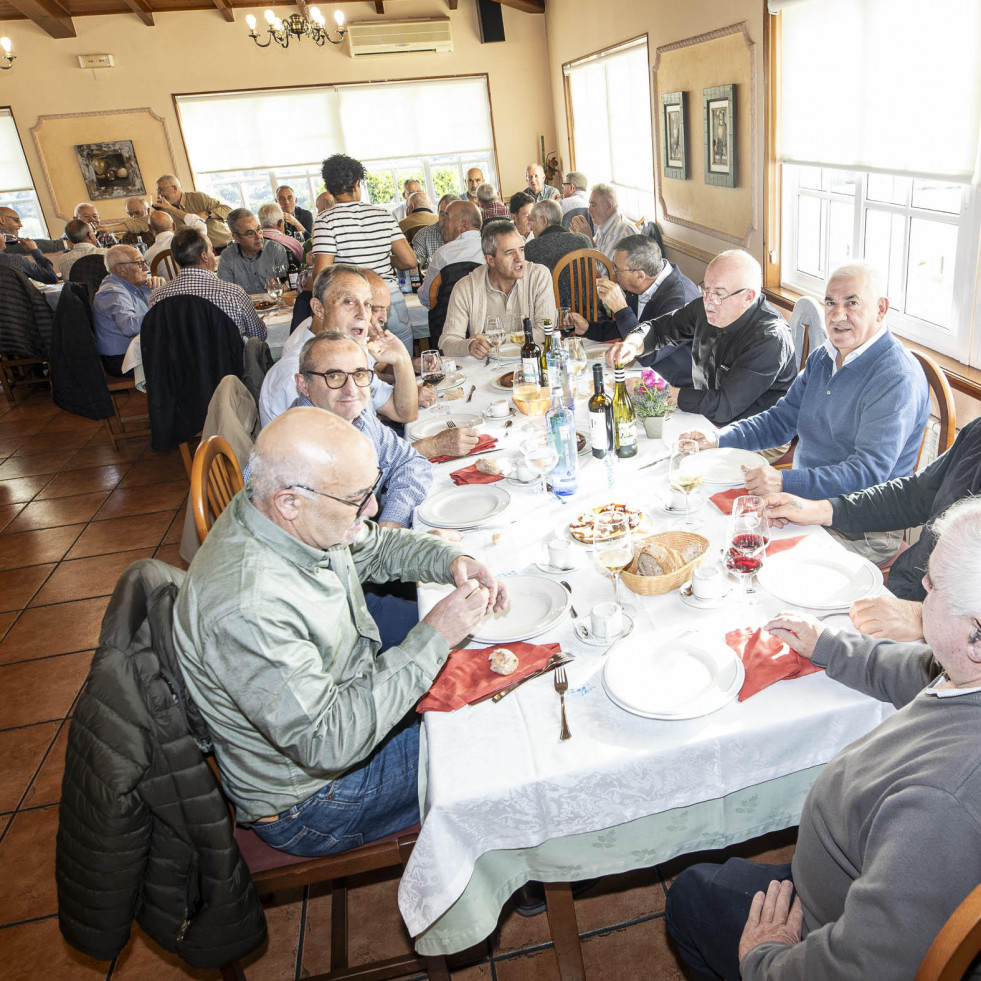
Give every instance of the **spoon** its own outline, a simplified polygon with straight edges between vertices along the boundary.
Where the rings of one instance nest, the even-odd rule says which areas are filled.
[[[509,419],[505,424],[503,428],[503,432],[505,436],[510,434],[506,431],[514,424],[514,419]]]

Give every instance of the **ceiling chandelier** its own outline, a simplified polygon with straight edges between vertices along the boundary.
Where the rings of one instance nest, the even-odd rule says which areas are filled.
[[[0,70],[6,70],[12,68],[12,63],[15,58],[10,52],[12,47],[9,37],[0,37]]]
[[[268,26],[268,38],[264,43],[259,40],[260,36],[256,31],[256,19],[251,13],[245,18],[250,30],[250,36],[257,46],[263,48],[267,47],[274,41],[284,48],[288,48],[291,38],[301,39],[307,37],[320,47],[327,41],[333,44],[341,44],[346,31],[343,26],[344,14],[338,9],[333,15],[337,26],[337,38],[332,37],[326,26],[326,20],[317,7],[310,7],[309,12],[309,20],[301,13],[293,13],[284,21],[277,17],[270,8],[263,13]],[[305,10],[305,5],[301,0],[300,5],[301,10]]]

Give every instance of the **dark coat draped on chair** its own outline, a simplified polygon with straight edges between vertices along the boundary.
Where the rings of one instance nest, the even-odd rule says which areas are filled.
[[[457,282],[479,267],[478,263],[465,261],[447,264],[440,272],[440,285],[435,302],[430,310],[428,315],[429,331],[429,343],[432,348],[436,348],[439,342],[448,308],[449,299],[453,288]]]
[[[9,358],[34,358],[42,360],[48,359],[53,317],[53,312],[44,295],[21,272],[0,264],[0,354]]]

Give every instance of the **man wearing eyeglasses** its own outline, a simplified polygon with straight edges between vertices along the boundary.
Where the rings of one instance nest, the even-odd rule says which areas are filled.
[[[109,249],[104,259],[110,274],[102,281],[93,301],[93,314],[97,346],[106,372],[117,377],[123,376],[122,361],[132,338],[140,333],[142,322],[147,310],[151,290],[163,284],[163,278],[149,276],[149,265],[134,246],[118,245]]]
[[[264,239],[259,220],[247,208],[234,209],[228,216],[227,223],[233,237],[233,243],[223,250],[216,273],[221,280],[241,286],[250,295],[263,294],[269,280],[287,276],[289,257],[287,251],[281,244]]]
[[[248,825],[270,846],[298,855],[312,856],[343,851],[396,832],[418,821],[418,718],[412,710],[455,647],[488,613],[506,607],[507,592],[486,567],[435,536],[382,528],[366,520],[377,512],[378,463],[370,441],[340,417],[314,408],[294,408],[282,414],[261,432],[251,457],[251,481],[229,504],[198,551],[176,599],[173,634],[185,682],[213,737],[223,789],[235,806],[237,822]],[[456,587],[402,637],[389,636],[369,613],[360,582],[370,579],[442,582]]]
[[[785,320],[762,296],[762,272],[758,261],[742,250],[729,250],[718,255],[707,267],[701,298],[693,300],[674,312],[640,325],[609,351],[606,359],[611,365],[618,361],[628,362],[639,355],[643,364],[649,364],[659,350],[691,340],[692,386],[671,389],[673,396],[681,410],[701,414],[718,426],[753,416],[771,407],[788,391],[796,375],[792,338]]]

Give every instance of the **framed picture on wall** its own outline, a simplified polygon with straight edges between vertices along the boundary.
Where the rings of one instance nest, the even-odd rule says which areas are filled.
[[[737,145],[735,85],[724,85],[703,89],[705,140],[705,183],[718,186],[737,187]]]
[[[661,96],[661,120],[663,151],[663,169],[665,177],[686,180],[690,178],[687,119],[687,93],[681,92],[667,93]]]
[[[90,200],[95,201],[129,197],[145,194],[145,187],[131,140],[75,145],[75,151]]]

